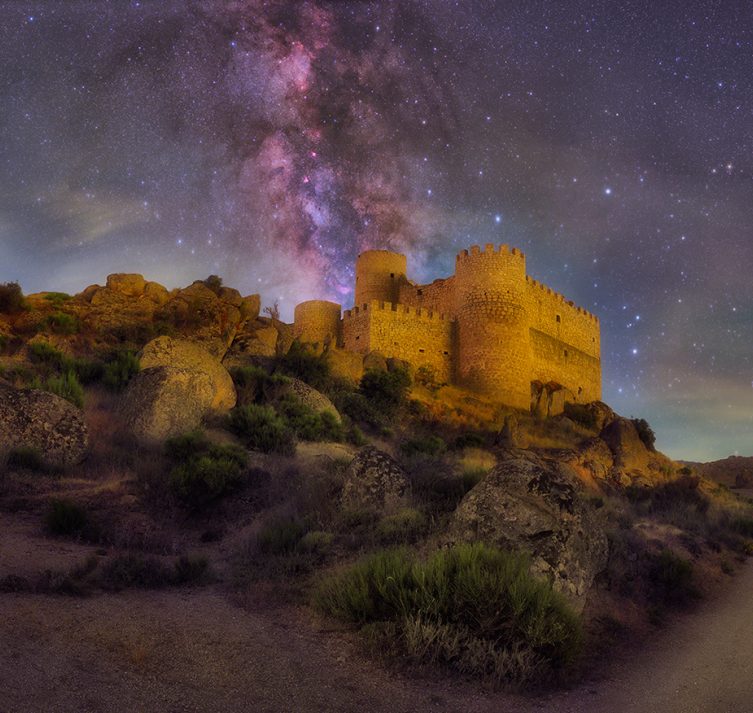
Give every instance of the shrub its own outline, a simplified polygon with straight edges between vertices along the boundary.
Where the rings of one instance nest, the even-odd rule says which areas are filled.
[[[376,408],[390,415],[394,413],[404,402],[411,382],[408,372],[404,369],[396,369],[392,371],[369,370],[365,373],[360,381],[359,390],[364,397],[373,403]]]
[[[204,281],[203,279],[203,284],[214,293],[219,295],[223,285],[223,281],[222,278],[216,275],[209,275]]]
[[[104,565],[100,574],[100,582],[105,589],[120,590],[133,587],[140,588],[160,588],[198,582],[208,574],[208,561],[205,557],[182,556],[170,565],[154,557],[146,557],[130,553],[115,557]]]
[[[317,607],[329,615],[361,625],[379,624],[395,646],[410,658],[421,662],[437,664],[499,683],[519,683],[529,682],[572,664],[582,649],[582,631],[578,618],[548,583],[536,579],[529,574],[529,561],[527,556],[476,545],[461,545],[437,552],[424,563],[415,561],[404,549],[383,551],[323,580],[316,590],[314,600]]]
[[[198,582],[205,578],[209,570],[209,564],[207,558],[199,556],[199,557],[183,555],[175,562],[173,570],[172,583],[178,585]]]
[[[78,333],[79,329],[79,323],[77,318],[73,315],[57,311],[46,317],[44,324],[48,329],[57,334],[70,335]]]
[[[106,364],[104,368],[103,381],[104,385],[113,391],[122,391],[130,381],[140,370],[140,364],[136,355],[131,350],[126,350],[117,352],[113,359]]]
[[[265,403],[280,398],[285,388],[290,381],[288,377],[281,374],[270,374],[260,367],[252,366],[234,368],[230,372],[237,390],[239,406],[251,403]]]
[[[454,449],[459,450],[467,448],[483,448],[487,446],[487,438],[479,432],[466,432],[458,436],[457,436],[453,444]]]
[[[195,456],[205,453],[210,447],[210,443],[201,431],[195,431],[170,438],[165,442],[164,447],[165,453],[169,459],[175,463],[180,463],[186,461]]]
[[[306,528],[300,520],[293,518],[278,518],[267,524],[260,532],[257,539],[257,545],[261,553],[273,555],[283,555],[292,553],[296,548],[306,533]]]
[[[651,451],[655,451],[655,435],[651,427],[645,419],[640,418],[638,419],[632,419],[632,421],[635,426],[641,440],[647,449]]]
[[[20,285],[16,282],[0,283],[0,313],[13,314],[20,312],[25,308],[25,302]]]
[[[171,470],[169,477],[169,484],[172,491],[180,500],[194,508],[201,508],[216,500],[236,488],[242,480],[247,464],[247,457],[244,451],[234,446],[207,445],[205,449],[201,449],[186,457],[185,461]]]
[[[408,457],[426,455],[435,457],[441,455],[447,451],[447,444],[441,437],[434,435],[428,435],[407,440],[402,443],[400,447],[403,454]]]
[[[44,295],[44,299],[49,302],[56,307],[60,307],[64,303],[70,300],[72,298],[69,294],[61,292],[50,292]]]
[[[80,535],[88,525],[88,518],[85,510],[77,504],[69,500],[61,499],[52,500],[44,519],[46,529],[52,534],[57,535]]]
[[[43,472],[47,470],[47,466],[42,455],[39,450],[29,447],[18,447],[13,449],[8,453],[7,460],[7,467],[32,471]]]
[[[439,390],[445,384],[439,381],[436,375],[436,370],[431,366],[424,365],[418,368],[415,375],[415,383],[420,386],[422,386],[433,393]]]
[[[62,368],[66,363],[66,357],[62,352],[47,342],[34,342],[28,345],[28,349],[30,360],[34,363],[48,365],[55,368]]]
[[[753,518],[745,517],[739,517],[732,520],[730,524],[730,529],[735,532],[745,537],[753,538]]]
[[[322,390],[327,388],[330,384],[331,372],[330,366],[325,355],[318,355],[306,346],[295,340],[287,353],[279,358],[277,362],[279,369],[285,373],[298,378],[315,388]]]
[[[426,531],[428,524],[426,516],[419,511],[411,508],[405,508],[393,515],[382,517],[377,526],[376,533],[379,541],[386,545],[395,544],[405,544],[414,542]]]
[[[344,429],[334,414],[328,411],[317,412],[299,400],[291,396],[287,396],[278,402],[278,408],[288,427],[294,431],[299,438],[310,441],[342,441],[344,437]]]
[[[67,400],[80,408],[83,406],[84,396],[84,391],[74,371],[68,369],[60,376],[48,378],[44,385],[44,389],[49,392],[57,395]]]
[[[240,437],[249,448],[267,453],[274,452],[286,455],[293,455],[295,451],[295,439],[294,434],[272,407],[252,404],[233,408],[228,417],[227,424],[228,429]]]
[[[674,604],[681,605],[686,603],[691,599],[696,598],[700,595],[693,582],[693,566],[691,562],[680,557],[670,550],[664,549],[657,555],[653,557],[649,571],[649,577],[654,589],[654,598],[663,604]]]
[[[386,423],[386,416],[371,402],[362,394],[357,393],[342,393],[336,401],[336,405],[339,411],[347,416],[352,420],[375,429],[381,429]]]
[[[90,384],[102,380],[105,369],[105,365],[99,361],[83,359],[72,359],[71,366],[82,384]]]

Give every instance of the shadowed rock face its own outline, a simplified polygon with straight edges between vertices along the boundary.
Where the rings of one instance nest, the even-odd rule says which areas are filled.
[[[145,346],[139,356],[141,367],[145,369],[161,366],[168,366],[186,370],[202,372],[209,378],[213,391],[211,409],[219,411],[228,410],[235,406],[237,398],[235,386],[228,372],[217,359],[199,345],[183,340],[163,336],[153,340]]]
[[[595,577],[606,565],[608,550],[607,538],[595,514],[582,498],[581,486],[576,475],[564,465],[519,452],[497,466],[465,496],[452,518],[449,529],[449,542],[482,541],[498,547],[528,551],[532,557],[532,571],[551,580],[553,587],[569,598],[576,606],[581,607]]]
[[[138,438],[146,441],[157,442],[198,429],[203,417],[212,410],[215,392],[211,379],[208,375],[198,371],[166,366],[159,366],[141,370],[130,382],[120,405],[120,414],[131,432]]]
[[[336,418],[338,422],[341,422],[341,416],[334,405],[329,398],[319,391],[301,380],[296,378],[291,378],[286,390],[293,395],[304,404],[316,412],[319,413],[326,411],[330,413]]]
[[[71,465],[82,461],[88,451],[88,430],[81,411],[72,404],[59,396],[40,390],[23,390],[0,384],[0,453],[6,453],[15,448],[31,448],[38,451],[48,464],[58,466]]]
[[[359,451],[347,471],[342,493],[341,505],[344,509],[355,510],[369,510],[384,514],[392,513],[407,505],[409,484],[405,473],[395,460],[385,453],[372,446],[367,446]]]

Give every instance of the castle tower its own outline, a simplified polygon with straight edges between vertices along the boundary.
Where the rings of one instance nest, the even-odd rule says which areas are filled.
[[[319,300],[310,300],[296,305],[294,312],[294,326],[293,335],[302,342],[311,343],[317,343],[322,346],[328,343],[338,341],[340,334],[340,325],[341,305],[329,301]]]
[[[396,303],[398,299],[399,287],[400,283],[406,280],[407,260],[405,255],[383,250],[370,250],[360,254],[356,261],[356,279],[354,305],[361,306],[373,300]]]
[[[530,343],[530,319],[527,308],[525,255],[518,250],[502,244],[498,250],[491,244],[487,244],[483,251],[476,245],[459,253],[456,260],[455,289],[455,310],[458,326],[457,380],[461,384],[509,405],[528,410],[530,406],[530,385],[533,359]]]

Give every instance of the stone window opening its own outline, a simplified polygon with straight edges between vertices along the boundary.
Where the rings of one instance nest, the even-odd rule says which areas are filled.
[[[564,355],[565,359],[567,359],[569,355],[568,354],[568,350],[564,350]]]
[[[425,349],[421,348],[418,349],[419,353],[425,353]]]
[[[583,387],[579,386],[578,389],[578,394],[579,396],[582,395],[583,389]]]
[[[442,355],[449,355],[449,353],[450,352],[446,351],[441,352],[444,354]]]
[[[360,340],[360,335],[356,335],[355,339],[356,341]]]
[[[417,296],[421,296],[423,295],[423,291],[420,289],[418,289],[417,292]]]
[[[557,323],[561,323],[561,315],[557,314],[556,317],[556,321]]]
[[[394,273],[390,273],[390,278],[393,279],[394,279],[395,275]]]

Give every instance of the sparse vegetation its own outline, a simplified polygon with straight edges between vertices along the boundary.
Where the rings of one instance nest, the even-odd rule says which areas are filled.
[[[0,283],[0,313],[9,314],[15,314],[25,309],[26,303],[20,285],[16,282]]]
[[[204,558],[182,557],[170,566],[157,558],[133,554],[124,554],[110,560],[101,568],[100,583],[104,588],[118,591],[129,588],[138,588],[153,589],[199,582],[208,574],[208,561]]]
[[[390,550],[379,552],[344,570],[325,577],[317,588],[314,601],[319,609],[332,616],[362,626],[372,625],[389,643],[389,648],[416,662],[440,665],[499,684],[518,685],[547,677],[574,663],[581,651],[582,631],[577,617],[547,583],[534,579],[528,572],[528,560],[525,556],[477,545],[460,545],[435,553],[425,562],[418,561],[405,550]]]
[[[285,374],[298,378],[315,388],[321,390],[326,390],[330,384],[331,372],[326,356],[316,354],[306,346],[295,340],[288,352],[277,360],[277,366]]]
[[[201,434],[188,434],[171,440],[166,443],[166,453],[175,464],[169,475],[169,484],[172,491],[181,501],[195,509],[201,509],[235,489],[242,482],[247,464],[247,456],[243,450],[231,445],[223,446],[209,443]]]
[[[79,505],[72,501],[64,499],[56,499],[51,501],[45,516],[45,526],[48,532],[54,535],[68,536],[81,535],[89,525],[89,519],[85,510]]]
[[[113,391],[122,391],[130,381],[140,370],[140,364],[138,359],[134,352],[130,350],[117,351],[113,358],[104,365],[103,382],[106,387]]]
[[[83,407],[84,397],[84,390],[80,383],[76,374],[73,370],[66,370],[59,376],[53,376],[48,378],[44,384],[44,389],[65,399],[79,408]]]
[[[632,419],[632,421],[635,426],[641,440],[648,450],[655,452],[655,442],[656,438],[654,432],[647,421],[641,418],[636,419]]]
[[[68,314],[60,311],[56,311],[45,318],[43,328],[48,329],[55,334],[66,335],[72,335],[78,333],[80,327],[77,318],[73,315]]]
[[[223,286],[223,282],[222,278],[216,275],[209,275],[202,283],[210,290],[216,294],[219,295]]]
[[[288,395],[278,401],[277,407],[288,428],[294,431],[299,438],[309,441],[342,441],[344,437],[344,429],[334,414],[329,411],[316,412],[296,398]]]
[[[7,467],[15,469],[20,469],[37,472],[45,472],[48,468],[41,453],[38,449],[30,447],[18,447],[13,449],[8,453],[7,460]]]
[[[295,437],[293,432],[286,424],[283,418],[270,406],[248,404],[233,409],[228,416],[227,425],[228,429],[239,437],[251,450],[257,450],[267,453],[278,453],[284,455],[292,455],[295,451]]]
[[[406,370],[398,368],[391,371],[369,370],[363,376],[360,382],[359,391],[374,407],[388,415],[394,414],[405,401],[411,382],[410,376]]]
[[[271,374],[260,367],[255,366],[235,367],[230,372],[237,390],[239,405],[254,404],[262,404],[275,401],[281,397],[291,380],[282,374],[276,373]]]

